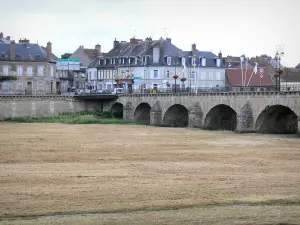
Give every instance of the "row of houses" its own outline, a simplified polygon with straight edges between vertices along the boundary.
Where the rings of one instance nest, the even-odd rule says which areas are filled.
[[[59,70],[56,66],[58,57],[52,53],[52,43],[48,42],[45,48],[26,39],[20,39],[18,43],[0,33],[0,93],[39,94],[67,92],[72,89],[111,90],[117,87],[145,92],[155,89],[161,90],[174,89],[220,89],[225,88],[254,90],[253,87],[266,89],[274,87],[278,82],[278,77],[274,76],[279,63],[271,57],[263,56],[247,59],[241,64],[240,57],[223,57],[221,52],[216,55],[210,51],[202,51],[197,49],[196,44],[192,44],[189,51],[182,50],[173,44],[171,38],[154,40],[150,37],[143,39],[132,38],[128,41],[119,41],[115,39],[111,50],[106,53],[101,52],[101,45],[97,44],[93,49],[87,49],[81,46],[68,58],[80,60],[80,69],[74,70]],[[300,85],[300,68],[284,68],[281,77],[281,85],[288,88]],[[257,73],[252,73],[256,64],[258,65]],[[17,78],[12,80],[2,78],[11,76]]]

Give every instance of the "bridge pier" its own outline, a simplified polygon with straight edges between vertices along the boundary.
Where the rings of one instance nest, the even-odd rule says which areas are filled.
[[[298,117],[298,135],[300,138],[300,117]]]
[[[127,121],[131,121],[133,122],[135,121],[134,116],[134,108],[131,102],[127,103],[123,108],[123,119]]]
[[[158,100],[151,109],[150,112],[150,125],[155,126],[161,126],[162,124],[162,109],[160,105],[160,103]]]
[[[248,115],[243,114],[241,115],[237,115],[237,124],[236,131],[240,133],[249,133],[254,131],[253,122],[253,117]]]
[[[189,119],[188,125],[189,127],[196,128],[201,128],[202,126],[202,111],[199,104],[197,104],[190,109],[192,110],[189,110],[188,121]]]

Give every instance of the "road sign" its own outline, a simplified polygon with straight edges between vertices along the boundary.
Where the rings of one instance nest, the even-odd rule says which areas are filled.
[[[58,60],[57,58],[56,66],[57,70],[78,71],[80,70],[80,60],[78,59],[63,59],[59,58]]]

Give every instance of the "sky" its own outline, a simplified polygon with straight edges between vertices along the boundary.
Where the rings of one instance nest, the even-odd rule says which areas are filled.
[[[300,31],[299,27],[300,15],[300,0],[170,0],[50,0],[28,0],[24,1],[18,0],[13,1],[0,0],[1,12],[0,31],[17,41],[21,38],[26,38],[45,47],[48,41],[52,42],[53,53],[59,57],[66,52],[74,52],[81,44],[86,48],[94,48],[96,44],[100,44],[103,52],[107,52],[112,48],[114,38],[120,41],[128,41],[133,36],[144,39],[149,36],[154,39],[170,37],[175,45],[183,50],[190,50],[193,43],[197,44],[197,49],[201,51],[211,51],[217,55],[221,50],[224,56],[230,55],[237,56],[244,54],[249,57],[264,54],[274,56],[277,50],[284,51],[282,62],[287,66],[295,67],[300,61]]]

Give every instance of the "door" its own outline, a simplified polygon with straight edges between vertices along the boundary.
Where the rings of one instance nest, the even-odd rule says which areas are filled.
[[[26,94],[27,94],[31,95],[32,93],[32,82],[27,82]]]

